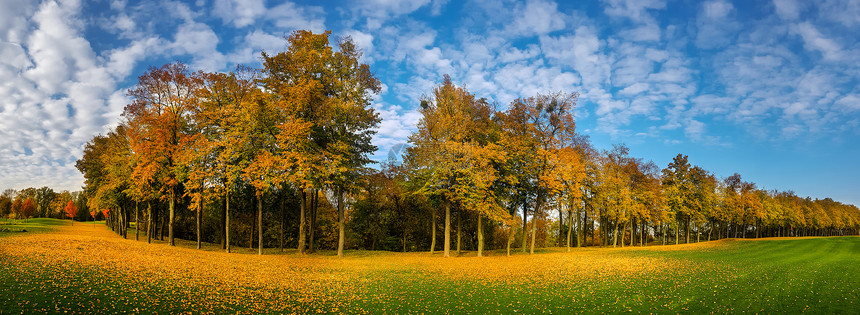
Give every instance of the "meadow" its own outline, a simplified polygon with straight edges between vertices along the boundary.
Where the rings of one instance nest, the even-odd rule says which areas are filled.
[[[502,251],[491,251],[489,257],[474,257],[474,252],[446,259],[439,254],[348,251],[343,259],[328,251],[302,256],[291,250],[267,249],[262,257],[245,248],[231,254],[221,252],[215,244],[205,244],[203,250],[194,249],[195,243],[180,240],[175,248],[160,242],[135,241],[133,231],[123,240],[100,223],[86,223],[34,218],[27,223],[0,222],[0,246],[0,313],[41,313],[45,312],[100,313],[132,312],[137,313],[318,313],[605,313],[612,312],[659,313],[693,312],[698,313],[856,313],[860,306],[860,237],[801,238],[776,238],[756,240],[733,239],[684,245],[613,248],[544,249],[532,256],[515,251],[510,258]]]

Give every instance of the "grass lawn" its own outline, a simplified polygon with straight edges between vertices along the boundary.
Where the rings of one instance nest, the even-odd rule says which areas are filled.
[[[3,219],[0,219],[0,237],[4,237],[16,235],[20,233],[42,233],[51,231],[60,226],[70,225],[73,223],[69,220],[63,220],[40,218],[33,219],[25,220]]]
[[[491,252],[491,257],[468,257],[442,258],[440,254],[349,251],[343,260],[326,253],[303,256],[268,248],[262,257],[242,248],[231,254],[220,252],[215,245],[207,244],[204,251],[193,249],[194,243],[182,241],[174,248],[162,243],[121,239],[100,224],[41,222],[46,228],[40,233],[22,233],[0,238],[0,313],[47,312],[117,313],[122,311],[151,313],[206,312],[291,313],[325,312],[374,313],[575,313],[635,312],[640,313],[716,312],[721,313],[856,313],[860,306],[860,237],[848,237],[756,240],[725,240],[698,244],[609,249],[596,248],[574,249],[570,253],[550,247],[539,254],[505,257],[503,251]]]

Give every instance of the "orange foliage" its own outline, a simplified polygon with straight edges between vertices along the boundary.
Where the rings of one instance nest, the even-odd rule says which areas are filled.
[[[73,201],[71,200],[70,199],[64,209],[65,215],[69,218],[74,218],[76,215],[78,210]]]

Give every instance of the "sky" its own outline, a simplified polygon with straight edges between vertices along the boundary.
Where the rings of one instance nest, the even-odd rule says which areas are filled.
[[[860,204],[860,0],[691,1],[687,0],[522,1],[434,0],[309,1],[305,2],[250,0],[48,1],[0,0],[0,189],[49,186],[57,190],[80,190],[84,179],[74,166],[88,140],[117,126],[124,106],[131,101],[125,93],[148,68],[179,60],[203,71],[231,71],[238,63],[259,68],[261,50],[273,54],[286,49],[284,37],[294,30],[331,31],[334,40],[348,36],[364,51],[363,60],[382,82],[382,91],[374,97],[373,106],[383,119],[374,140],[376,161],[399,155],[420,118],[418,101],[447,75],[476,95],[489,99],[502,111],[516,98],[551,92],[580,93],[575,113],[578,133],[588,135],[597,149],[610,149],[613,144],[626,143],[632,155],[664,167],[679,153],[689,156],[689,160],[722,178],[738,173],[761,188],[793,191],[800,195]]]

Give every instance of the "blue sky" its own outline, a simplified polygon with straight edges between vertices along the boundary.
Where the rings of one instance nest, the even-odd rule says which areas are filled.
[[[404,143],[418,120],[417,103],[445,74],[504,109],[511,100],[541,92],[561,91],[581,93],[576,111],[578,132],[589,135],[597,148],[606,149],[614,143],[627,143],[633,155],[665,167],[678,152],[689,155],[691,162],[724,177],[736,172],[763,188],[795,191],[799,195],[860,204],[860,0],[688,1],[684,0],[528,1],[468,1],[427,0],[326,1],[290,2],[255,0],[137,1],[28,1],[0,0],[0,189],[47,185],[56,189],[79,190],[83,179],[74,167],[86,140],[115,126],[124,105],[130,102],[124,93],[147,67],[179,60],[206,71],[228,71],[238,63],[259,66],[260,50],[275,53],[285,48],[284,36],[295,29],[332,30],[335,37],[351,36],[365,52],[364,59],[384,84],[373,105],[384,119],[374,142],[381,148],[375,157],[380,160]]]

